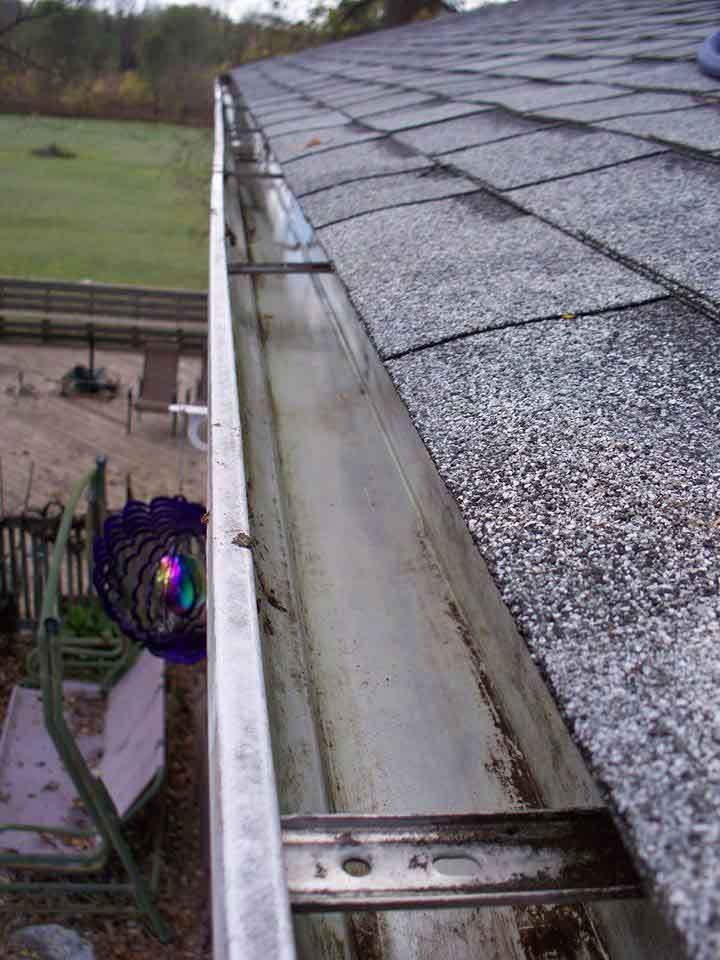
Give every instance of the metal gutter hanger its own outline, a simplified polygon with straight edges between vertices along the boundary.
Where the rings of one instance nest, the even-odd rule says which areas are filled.
[[[228,263],[228,275],[257,274],[292,274],[315,273],[332,273],[335,269],[333,263],[329,261],[321,261],[317,262],[302,262]]]
[[[546,810],[499,813],[393,817],[336,815],[283,817],[283,841],[292,908],[298,911],[339,911],[492,906],[540,903],[545,904],[641,896],[638,876],[606,810],[578,809],[563,811]]]

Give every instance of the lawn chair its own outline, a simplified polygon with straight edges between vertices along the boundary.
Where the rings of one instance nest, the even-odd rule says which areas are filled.
[[[169,405],[177,403],[178,394],[177,387],[179,349],[176,344],[160,341],[152,341],[146,344],[143,373],[139,385],[138,396],[134,398],[132,388],[128,390],[127,419],[126,432],[131,433],[133,409],[138,412],[168,413]],[[175,435],[177,427],[177,414],[172,414],[172,434]]]
[[[0,740],[0,869],[4,874],[0,910],[14,910],[6,894],[47,895],[123,894],[134,898],[136,910],[148,918],[158,938],[165,943],[173,934],[154,904],[153,895],[159,883],[159,830],[149,880],[141,873],[125,837],[124,824],[157,793],[165,778],[165,703],[164,662],[144,652],[108,692],[99,684],[63,680],[63,650],[58,621],[54,616],[61,567],[74,509],[85,487],[79,484],[65,509],[53,552],[42,603],[37,638],[41,691],[20,685],[13,689]],[[102,878],[95,882],[85,882],[85,874],[103,871],[113,850],[117,855],[129,879],[124,883]],[[108,907],[72,902],[49,912],[108,912]],[[27,871],[41,872],[40,878],[26,880]],[[48,881],[47,873],[64,875]]]

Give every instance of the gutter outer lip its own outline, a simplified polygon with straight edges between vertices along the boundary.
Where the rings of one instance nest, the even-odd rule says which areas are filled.
[[[246,480],[224,232],[224,110],[222,85],[215,83],[215,138],[211,195],[209,271],[209,335],[208,500],[210,515],[208,530],[208,692],[210,824],[212,868],[212,916],[215,960],[295,960],[295,950],[283,859],[278,800],[271,746],[252,552],[233,541],[240,532],[249,530]]]

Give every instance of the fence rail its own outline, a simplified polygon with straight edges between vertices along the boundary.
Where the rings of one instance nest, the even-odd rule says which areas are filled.
[[[184,327],[145,321],[111,322],[70,320],[46,317],[12,317],[0,315],[0,340],[4,342],[66,346],[81,344],[107,349],[142,349],[150,339],[174,340],[183,353],[203,353],[207,340],[206,326],[193,322],[192,326]]]
[[[116,317],[139,320],[152,320],[179,323],[192,322],[207,323],[207,294],[200,291],[181,291],[98,284],[73,283],[61,281],[40,280],[0,277],[0,311],[28,312],[48,314],[80,314],[84,316]]]

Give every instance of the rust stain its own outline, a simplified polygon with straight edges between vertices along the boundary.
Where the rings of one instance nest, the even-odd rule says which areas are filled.
[[[518,743],[517,738],[505,716],[483,661],[476,647],[473,635],[455,601],[450,597],[447,602],[447,611],[457,628],[460,636],[470,656],[477,678],[478,686],[485,700],[491,705],[494,719],[506,749],[506,757],[493,757],[489,770],[514,793],[522,803],[538,807],[543,805],[541,792]]]
[[[288,609],[278,600],[273,590],[267,587],[261,572],[256,565],[255,572],[263,595],[273,608],[285,613],[288,613]]]
[[[350,929],[355,943],[355,950],[358,960],[384,960],[384,953],[379,916],[375,913],[356,913],[349,916]]]
[[[422,855],[414,854],[410,860],[408,865],[408,869],[413,870],[419,870],[417,869],[427,870],[428,866],[428,858]]]
[[[298,941],[298,946],[308,940],[307,949],[301,953],[310,957],[314,960],[346,960],[345,944],[323,917],[297,916],[295,920],[296,928],[300,934]]]
[[[361,842],[354,838],[350,830],[336,835],[336,842],[341,845],[350,846],[362,846]]]
[[[515,909],[519,935],[527,960],[608,960],[609,956],[583,906],[556,905],[552,906],[529,906]]]

